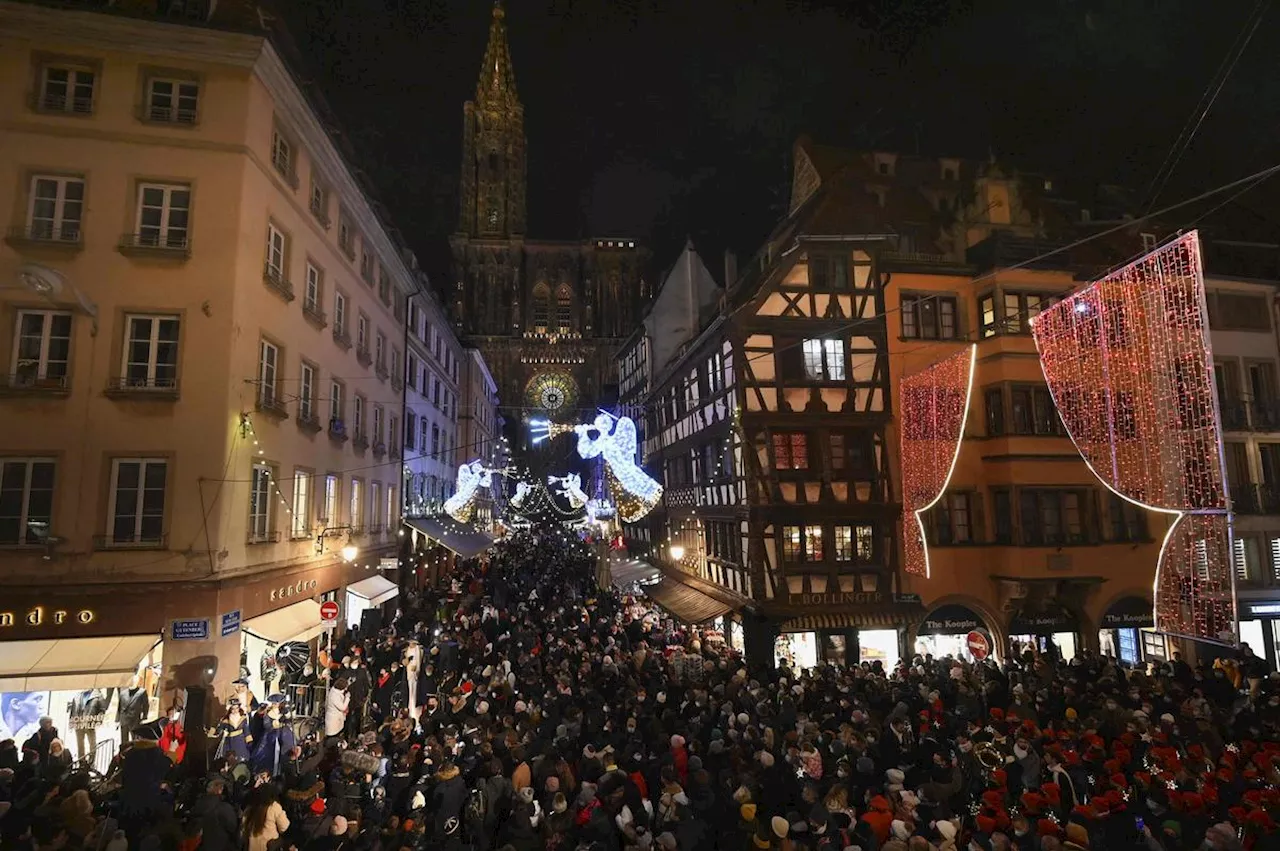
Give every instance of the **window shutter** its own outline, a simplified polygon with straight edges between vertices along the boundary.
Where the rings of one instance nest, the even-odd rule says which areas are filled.
[[[970,494],[971,530],[973,543],[985,543],[991,541],[992,537],[988,532],[986,524],[984,506],[984,496],[982,492],[978,491]]]

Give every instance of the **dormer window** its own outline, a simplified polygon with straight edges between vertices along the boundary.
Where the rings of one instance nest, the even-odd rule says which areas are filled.
[[[881,175],[890,175],[891,172],[890,163],[881,161],[878,165],[878,173]]]
[[[943,180],[948,181],[952,181],[957,180],[955,168],[945,167],[942,171]]]

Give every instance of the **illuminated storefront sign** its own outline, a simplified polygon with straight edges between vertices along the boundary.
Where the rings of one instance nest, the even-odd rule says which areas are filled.
[[[37,627],[47,624],[57,625],[72,624],[86,625],[94,622],[96,615],[92,609],[69,610],[55,609],[51,610],[41,605],[37,605],[24,612],[0,611],[0,628],[7,628],[21,626]]]
[[[307,596],[313,596],[308,592],[313,592],[317,589],[319,584],[318,579],[301,580],[291,585],[271,589],[269,599],[272,601],[282,600],[290,597],[306,595]]]

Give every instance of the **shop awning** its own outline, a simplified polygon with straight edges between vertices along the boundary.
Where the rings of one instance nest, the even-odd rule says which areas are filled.
[[[1155,627],[1154,615],[1152,602],[1142,597],[1128,596],[1115,601],[1101,618],[1100,627],[1106,629],[1148,628]]]
[[[394,598],[399,594],[399,586],[393,582],[380,575],[374,575],[347,586],[347,591],[368,601],[369,605],[376,606]]]
[[[921,622],[917,635],[963,635],[969,632],[986,626],[982,617],[966,606],[956,604],[942,605],[931,611]]]
[[[635,583],[647,584],[657,582],[660,575],[658,568],[648,562],[641,559],[620,559],[611,561],[610,566],[612,582],[616,585],[626,588]]]
[[[655,584],[643,586],[644,593],[660,606],[681,621],[693,625],[710,621],[730,611],[731,607],[693,588],[670,577],[665,576]]]
[[[459,523],[446,516],[428,516],[417,518],[405,518],[404,522],[429,538],[436,541],[463,558],[474,558],[492,546],[494,539],[489,535],[467,524]]]
[[[278,644],[288,641],[307,641],[324,631],[320,610],[320,603],[313,600],[305,600],[250,619],[241,626],[244,631],[263,639]]]
[[[1023,609],[1016,612],[1011,618],[1008,630],[1009,636],[1034,635],[1050,635],[1058,633],[1075,632],[1078,626],[1078,618],[1063,606],[1050,604],[1038,609]]]
[[[157,634],[11,641],[0,642],[0,692],[122,687],[128,685],[143,657],[161,641]]]
[[[886,611],[877,610],[873,611],[806,615],[783,622],[780,628],[780,632],[803,632],[838,629],[878,629],[893,628],[901,624],[902,614],[892,610]]]

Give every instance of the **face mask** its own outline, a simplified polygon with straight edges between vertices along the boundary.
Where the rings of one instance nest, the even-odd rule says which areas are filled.
[[[1029,752],[1025,749],[1020,747],[1014,747],[1014,753],[1017,759],[1021,759],[1026,758]]]
[[[960,750],[965,753],[968,753],[972,751],[973,747],[972,743],[964,743],[960,745]]]

